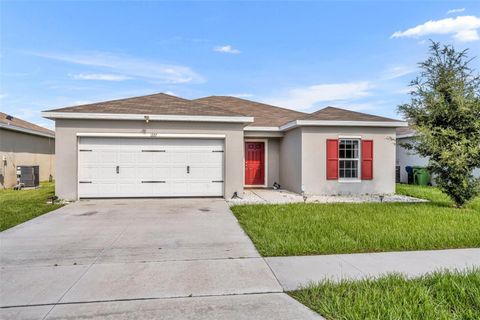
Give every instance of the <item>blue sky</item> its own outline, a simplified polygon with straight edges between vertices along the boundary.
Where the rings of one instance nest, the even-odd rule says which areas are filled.
[[[188,98],[195,98],[211,95],[233,95],[308,112],[330,105],[397,118],[396,105],[408,101],[407,85],[415,75],[417,63],[426,57],[430,39],[452,44],[459,49],[470,48],[471,56],[480,55],[480,2],[445,1],[359,2],[101,2],[61,2],[0,2],[0,107],[1,111],[51,128],[52,121],[41,118],[40,111],[52,108],[159,92],[165,92]],[[480,57],[472,64],[480,70]]]

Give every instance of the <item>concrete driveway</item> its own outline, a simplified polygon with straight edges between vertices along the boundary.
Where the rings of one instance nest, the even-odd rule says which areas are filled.
[[[121,199],[111,200],[80,201],[0,233],[1,249],[0,319],[110,318],[121,319],[155,318],[160,319],[266,319],[315,319],[320,317],[285,294],[268,266],[243,231],[223,199]]]

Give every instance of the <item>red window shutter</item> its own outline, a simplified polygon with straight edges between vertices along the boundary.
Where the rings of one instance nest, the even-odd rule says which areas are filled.
[[[372,180],[373,178],[373,140],[362,140],[362,148],[361,152],[362,156],[361,163],[362,161],[361,168],[361,176],[362,180]]]
[[[338,140],[336,139],[327,139],[327,180],[337,180],[338,178],[338,168],[339,164],[338,153]]]

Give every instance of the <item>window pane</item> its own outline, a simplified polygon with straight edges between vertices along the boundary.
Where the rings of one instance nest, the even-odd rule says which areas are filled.
[[[358,178],[358,170],[352,170],[352,178]]]
[[[350,148],[346,150],[345,154],[345,158],[349,159],[352,158],[352,151]]]

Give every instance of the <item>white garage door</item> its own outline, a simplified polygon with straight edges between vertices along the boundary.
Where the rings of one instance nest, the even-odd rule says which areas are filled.
[[[82,137],[79,142],[78,155],[78,190],[80,198],[105,197],[166,197],[189,196],[223,196],[223,170],[224,157],[223,140],[197,139],[118,138],[102,138]]]

